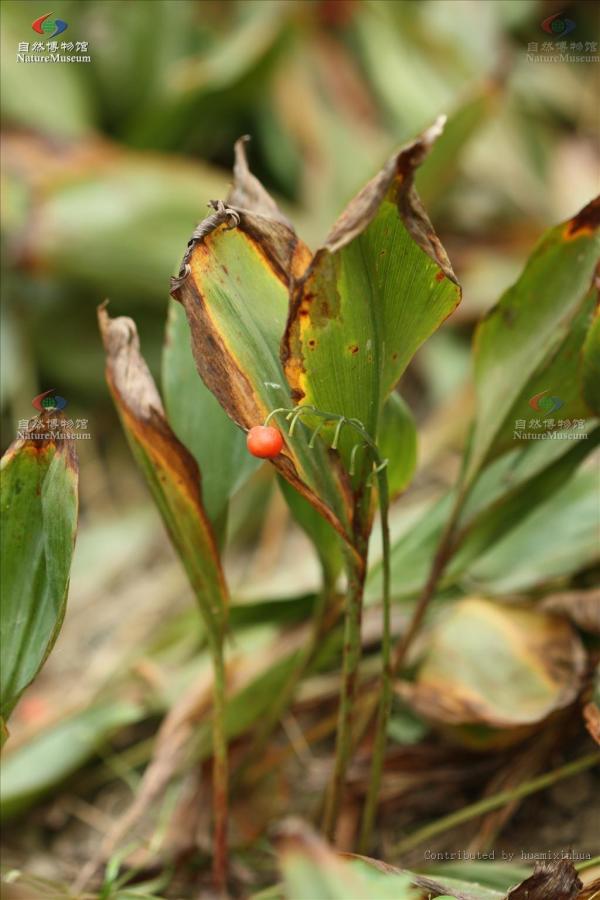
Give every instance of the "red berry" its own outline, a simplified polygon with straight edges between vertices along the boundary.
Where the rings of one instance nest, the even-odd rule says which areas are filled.
[[[283,439],[279,430],[271,426],[254,426],[249,431],[247,435],[247,447],[250,453],[255,456],[261,458],[274,458],[279,454],[283,446]]]

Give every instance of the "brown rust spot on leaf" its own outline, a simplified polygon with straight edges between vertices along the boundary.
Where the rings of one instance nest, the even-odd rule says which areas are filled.
[[[357,344],[353,344],[348,347],[349,352],[354,355],[358,353],[359,351],[359,347]]]
[[[443,281],[446,277],[444,272],[441,270],[436,274],[435,279],[438,283],[439,282]]]

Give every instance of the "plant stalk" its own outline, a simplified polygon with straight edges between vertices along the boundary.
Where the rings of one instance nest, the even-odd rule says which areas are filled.
[[[378,719],[376,729],[371,778],[365,808],[360,842],[369,842],[374,820],[384,760],[387,729],[392,700],[391,627],[390,600],[390,541],[388,519],[389,496],[386,467],[387,460],[382,460],[375,440],[359,420],[338,414],[323,412],[310,404],[290,409],[274,409],[265,420],[265,425],[276,415],[283,413],[290,422],[289,432],[290,437],[302,415],[308,413],[336,426],[331,448],[336,449],[343,426],[351,427],[360,437],[369,452],[364,464],[359,488],[355,496],[353,523],[354,541],[345,547],[348,584],[345,609],[344,647],[334,770],[327,794],[323,819],[323,831],[328,839],[333,840],[342,799],[348,765],[355,745],[352,724],[352,707],[355,700],[361,651],[361,630],[363,599],[371,521],[371,474],[373,467],[378,479],[380,509],[384,547],[382,673]],[[351,455],[349,473],[353,477],[356,452],[360,445],[355,445]]]
[[[346,566],[348,581],[345,610],[343,664],[336,739],[336,752],[333,776],[327,792],[322,828],[325,835],[330,841],[334,840],[337,821],[342,800],[347,770],[352,750],[352,709],[356,693],[357,679],[361,653],[361,638],[362,606],[366,568],[366,547],[360,547],[359,558],[350,551],[346,551]]]
[[[384,468],[378,474],[379,500],[383,548],[383,586],[382,597],[383,609],[382,668],[379,706],[375,733],[371,771],[363,815],[359,843],[359,852],[366,854],[370,846],[375,818],[384,763],[389,718],[392,704],[392,673],[391,658],[392,652],[390,579],[390,561],[391,547],[388,516],[389,504],[389,495],[387,473]]]
[[[212,872],[215,888],[225,895],[227,882],[228,842],[228,750],[225,723],[226,701],[226,679],[223,649],[223,638],[211,639],[211,651],[214,675],[213,696],[213,809],[214,827]]]
[[[600,752],[594,752],[564,765],[552,771],[523,783],[514,788],[503,791],[472,804],[430,823],[398,843],[394,850],[399,853],[405,853],[421,844],[426,840],[479,816],[501,807],[514,800],[523,798],[551,786],[564,779],[600,764]]]

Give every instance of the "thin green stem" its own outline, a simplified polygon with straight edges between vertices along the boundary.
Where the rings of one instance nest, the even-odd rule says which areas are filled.
[[[368,853],[371,842],[385,757],[388,725],[392,702],[392,682],[391,659],[392,649],[390,583],[390,555],[391,551],[388,515],[389,503],[389,494],[386,468],[377,473],[378,483],[383,549],[383,618],[381,686],[370,779],[363,814],[359,844],[359,852]]]
[[[532,779],[514,788],[508,789],[474,803],[426,825],[401,841],[395,848],[396,853],[406,853],[429,839],[481,815],[499,808],[515,800],[523,798],[551,786],[564,779],[571,777],[600,763],[600,752],[594,752],[562,766],[550,772]]]
[[[211,650],[214,676],[213,693],[213,807],[214,827],[213,878],[216,889],[224,894],[227,880],[228,832],[228,752],[225,722],[226,700],[226,679],[223,649],[223,639],[211,639]]]
[[[346,554],[348,583],[345,609],[343,662],[342,667],[342,683],[338,711],[338,721],[336,737],[336,749],[333,776],[327,792],[323,821],[323,830],[327,838],[333,841],[341,803],[352,746],[352,709],[356,691],[356,684],[361,654],[362,601],[366,568],[366,560],[363,555],[360,561],[349,550]]]
[[[575,869],[576,869],[578,873],[597,866],[600,865],[600,855],[591,858],[580,862],[575,865]]]
[[[315,433],[325,424],[336,424],[331,447],[336,450],[343,426],[348,426],[358,434],[370,453],[370,469],[357,495],[354,512],[354,553],[346,552],[346,565],[348,588],[345,611],[344,648],[334,771],[327,795],[322,828],[328,838],[333,839],[342,798],[347,769],[354,745],[352,722],[352,709],[356,694],[357,681],[361,652],[361,627],[364,585],[367,561],[371,495],[370,483],[373,467],[378,481],[379,499],[383,541],[383,612],[382,669],[378,716],[375,733],[371,778],[366,800],[361,831],[361,847],[370,844],[384,762],[388,723],[392,700],[392,658],[390,594],[390,540],[388,518],[389,496],[386,466],[387,461],[381,458],[376,442],[358,419],[321,411],[310,405],[293,408],[272,410],[264,423],[282,412],[291,423],[289,430],[290,436],[303,413],[322,419]],[[358,444],[351,449],[350,474],[354,475],[354,470]],[[314,433],[309,446],[314,444]]]

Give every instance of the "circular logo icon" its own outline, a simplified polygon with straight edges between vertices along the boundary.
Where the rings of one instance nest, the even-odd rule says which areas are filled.
[[[565,36],[575,29],[575,22],[572,20],[566,17],[561,13],[557,13],[546,18],[541,24],[542,29],[548,33],[556,37],[563,37]]]
[[[555,412],[563,406],[563,402],[561,398],[554,396],[548,396],[549,391],[545,390],[531,397],[528,402],[531,408],[538,412],[542,412],[546,416]]]
[[[52,395],[55,389],[51,389],[38,395],[33,399],[32,404],[34,408],[40,411],[59,411],[63,409],[67,406],[67,402],[65,398],[59,395]]]
[[[68,24],[63,20],[51,18],[52,13],[41,16],[32,23],[32,29],[39,34],[52,38],[62,33],[68,28]]]

